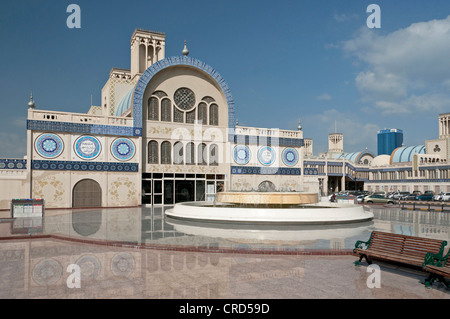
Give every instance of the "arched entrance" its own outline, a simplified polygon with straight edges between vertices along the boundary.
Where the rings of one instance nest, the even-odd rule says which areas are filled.
[[[91,179],[84,179],[75,184],[73,191],[73,203],[72,207],[76,208],[87,207],[101,207],[101,188],[99,184],[95,181]]]
[[[261,192],[275,192],[276,190],[276,188],[274,184],[270,181],[266,181],[268,180],[261,182],[258,187],[258,191]]]

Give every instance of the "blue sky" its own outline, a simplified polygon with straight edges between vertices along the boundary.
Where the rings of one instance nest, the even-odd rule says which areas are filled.
[[[135,28],[160,31],[166,33],[166,56],[181,55],[185,38],[192,57],[202,60],[216,69],[227,81],[236,104],[236,115],[241,125],[287,129],[296,129],[300,118],[305,137],[314,139],[314,154],[327,151],[327,135],[335,130],[344,133],[344,148],[347,153],[367,149],[376,153],[376,131],[386,128],[403,128],[405,145],[417,145],[438,137],[438,114],[450,112],[450,0],[417,1],[304,0],[286,1],[245,0],[239,1],[164,1],[138,0],[120,1],[82,0],[60,1],[4,1],[0,15],[0,68],[2,72],[0,79],[1,110],[3,115],[0,119],[0,157],[23,157],[26,152],[26,118],[29,95],[32,89],[38,109],[86,113],[90,106],[92,97],[94,106],[100,104],[101,90],[112,67],[130,68],[130,38]],[[366,7],[373,2],[381,7],[381,29],[368,29]],[[66,8],[73,2],[81,7],[81,29],[68,29]]]

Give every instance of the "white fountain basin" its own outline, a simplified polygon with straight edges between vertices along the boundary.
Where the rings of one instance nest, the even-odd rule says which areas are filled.
[[[363,206],[354,204],[322,203],[306,204],[298,207],[278,208],[244,207],[230,205],[225,203],[203,202],[187,202],[177,204],[172,208],[165,211],[166,215],[172,218],[191,220],[196,220],[230,222],[265,223],[287,223],[310,224],[320,224],[339,223],[360,222],[370,220],[374,217],[372,212],[364,210]]]

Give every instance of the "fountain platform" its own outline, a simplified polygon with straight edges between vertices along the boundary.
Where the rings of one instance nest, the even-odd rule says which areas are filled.
[[[166,210],[165,214],[170,217],[176,219],[218,222],[259,223],[314,224],[329,224],[359,222],[368,221],[373,219],[373,213],[364,210],[363,206],[355,204],[345,204],[325,202],[318,202],[318,194],[302,193],[293,192],[289,193],[239,192],[219,193],[216,201],[194,202],[187,202],[175,204],[173,208]]]

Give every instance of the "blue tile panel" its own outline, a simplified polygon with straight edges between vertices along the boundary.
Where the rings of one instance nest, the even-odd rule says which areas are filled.
[[[48,131],[59,132],[73,133],[84,134],[98,134],[102,135],[125,136],[134,136],[132,127],[116,126],[109,125],[87,124],[80,123],[60,122],[47,121],[33,120],[27,120],[27,129],[30,130]]]
[[[0,169],[11,170],[25,170],[26,168],[27,160],[21,159],[0,159]]]
[[[136,136],[142,136],[142,103],[145,90],[151,79],[159,72],[167,68],[178,65],[183,65],[197,68],[211,76],[219,85],[226,99],[228,107],[228,127],[233,128],[235,124],[234,101],[231,94],[230,88],[221,75],[214,69],[212,67],[201,61],[187,56],[177,56],[173,57],[168,57],[153,64],[143,73],[135,87],[132,98],[133,104],[133,134]]]
[[[327,162],[327,165],[330,166],[343,166],[343,163],[341,162]]]
[[[91,162],[69,161],[54,161],[36,160],[32,160],[32,170],[48,170],[83,171],[124,172],[138,172],[138,163],[124,163],[102,162]]]
[[[300,168],[296,168],[274,167],[260,167],[240,166],[231,166],[231,174],[242,175],[301,175],[301,171]]]
[[[311,176],[311,175],[315,176],[313,175],[317,175],[319,174],[318,172],[318,168],[304,168],[304,175]]]

